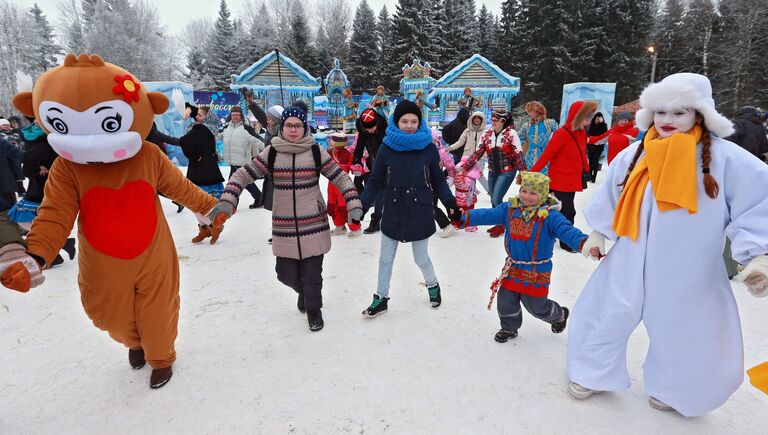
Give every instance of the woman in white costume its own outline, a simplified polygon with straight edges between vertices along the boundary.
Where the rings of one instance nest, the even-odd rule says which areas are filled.
[[[654,409],[675,410],[685,416],[698,416],[721,406],[744,380],[743,349],[739,315],[721,255],[726,235],[732,240],[733,257],[747,268],[739,275],[756,297],[768,293],[768,166],[735,144],[719,138],[732,134],[732,123],[716,111],[708,78],[695,74],[681,72],[646,88],[640,98],[641,109],[636,116],[638,127],[648,132],[642,142],[635,143],[618,155],[608,170],[607,177],[583,212],[593,231],[583,248],[584,255],[600,259],[605,253],[605,238],[616,242],[586,285],[573,310],[569,332],[568,358],[569,394],[583,400],[597,392],[627,389],[630,385],[626,357],[628,338],[642,319],[651,341],[644,365],[644,383]]]

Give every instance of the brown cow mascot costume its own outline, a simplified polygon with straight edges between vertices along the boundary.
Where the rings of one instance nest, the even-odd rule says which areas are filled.
[[[158,197],[157,191],[195,212],[207,214],[218,201],[187,180],[158,147],[144,140],[150,131],[154,114],[161,114],[169,107],[168,99],[160,93],[148,92],[132,74],[96,55],[69,54],[62,65],[47,71],[38,80],[32,92],[23,92],[14,97],[13,104],[23,114],[36,117],[48,135],[49,143],[60,156],[50,170],[44,199],[27,238],[27,252],[43,269],[50,265],[78,218],[79,264],[78,280],[83,308],[94,324],[129,349],[129,363],[136,370],[148,363],[153,368],[149,387],[158,389],[170,380],[174,361],[179,307],[179,270],[176,249]],[[30,286],[30,278],[40,274],[35,262],[21,261],[9,266],[2,274],[3,286],[26,292]]]

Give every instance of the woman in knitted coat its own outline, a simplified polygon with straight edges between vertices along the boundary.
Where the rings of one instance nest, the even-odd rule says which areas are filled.
[[[272,139],[271,145],[232,175],[217,206],[210,214],[215,226],[219,226],[235,212],[240,195],[246,186],[271,172],[274,183],[274,194],[272,216],[273,253],[276,257],[276,270],[278,280],[298,293],[297,307],[302,312],[306,312],[310,331],[317,331],[323,328],[322,307],[322,268],[324,255],[331,249],[330,229],[324,200],[319,187],[319,175],[323,175],[340,190],[346,203],[348,222],[358,224],[363,214],[358,194],[350,177],[336,164],[328,153],[316,145],[307,124],[307,113],[303,107],[295,105],[283,110],[280,125],[280,136]]]

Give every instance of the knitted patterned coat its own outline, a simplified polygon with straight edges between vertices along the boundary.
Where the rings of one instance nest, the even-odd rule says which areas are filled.
[[[280,257],[298,259],[303,259],[324,254],[330,250],[331,244],[325,201],[319,188],[319,178],[311,147],[315,143],[311,135],[295,143],[289,143],[279,137],[273,138],[271,147],[275,147],[277,152],[273,168],[274,192],[272,215],[273,255]],[[238,199],[244,188],[255,180],[264,177],[268,172],[269,146],[249,163],[235,172],[230,179],[220,199],[237,206]],[[325,150],[321,149],[321,164],[320,173],[327,178],[341,191],[347,204],[347,211],[361,208],[359,197],[352,181],[331,158]]]

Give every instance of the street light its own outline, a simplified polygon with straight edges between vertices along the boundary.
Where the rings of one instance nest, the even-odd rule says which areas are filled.
[[[655,47],[656,46],[652,45],[648,47],[647,46],[647,51],[650,55],[651,53],[652,61],[652,67],[650,81],[652,83],[654,83],[655,79],[656,66],[657,58],[658,53],[656,52]]]

